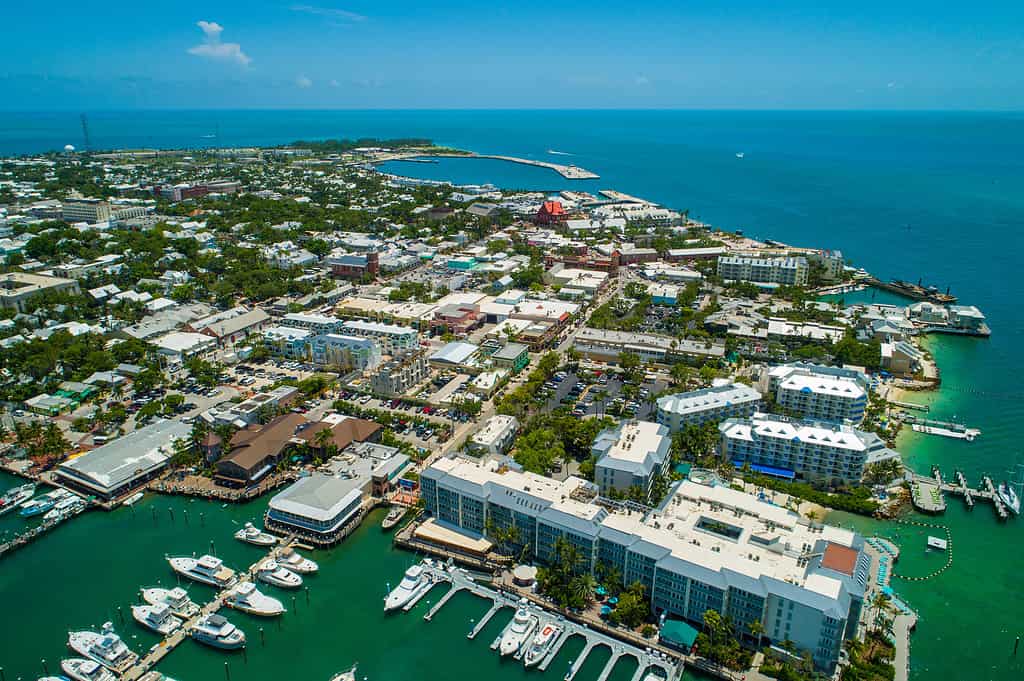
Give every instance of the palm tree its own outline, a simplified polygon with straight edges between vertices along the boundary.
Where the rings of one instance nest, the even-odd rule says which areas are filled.
[[[879,624],[879,620],[884,612],[888,611],[890,604],[890,597],[886,594],[880,591],[875,593],[871,600],[870,605],[876,611],[872,621],[877,626]]]
[[[760,647],[762,637],[765,631],[764,627],[760,620],[755,619],[748,625],[748,629],[751,635],[755,637],[755,646]]]
[[[322,454],[326,450],[328,442],[330,442],[333,438],[333,431],[328,427],[324,427],[314,435],[314,442]]]

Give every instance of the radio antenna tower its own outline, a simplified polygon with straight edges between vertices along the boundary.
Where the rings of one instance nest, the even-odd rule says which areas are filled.
[[[87,118],[85,113],[82,113],[80,116],[81,125],[83,133],[84,139],[84,146],[86,151],[91,151],[91,145],[88,124]]]

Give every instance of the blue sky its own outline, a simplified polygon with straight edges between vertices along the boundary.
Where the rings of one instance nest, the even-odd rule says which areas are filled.
[[[601,0],[435,2],[324,0],[181,3],[52,1],[47,3],[8,3],[4,11],[7,31],[0,45],[0,108],[26,110],[168,108],[505,108],[1024,109],[1024,2],[949,3],[917,0],[841,2],[748,0],[651,2],[605,2]]]

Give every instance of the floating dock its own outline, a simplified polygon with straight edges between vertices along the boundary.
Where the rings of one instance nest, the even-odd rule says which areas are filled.
[[[968,485],[965,477],[961,471],[955,471],[953,483],[945,481],[938,467],[932,466],[932,477],[914,474],[910,482],[912,502],[915,508],[923,513],[940,514],[946,510],[945,494],[949,494],[963,498],[968,508],[972,509],[978,500],[992,503],[995,511],[1000,520],[1008,520],[1010,512],[1000,497],[994,484],[989,476],[983,476],[981,484],[978,488],[973,488]]]
[[[966,425],[956,423],[924,419],[908,418],[904,420],[911,424],[912,429],[916,432],[925,434],[936,435],[953,439],[961,439],[969,442],[981,435],[980,429],[967,427]]]
[[[533,602],[526,606],[539,620],[539,628],[554,622],[563,629],[563,633],[538,665],[538,670],[545,671],[566,641],[575,636],[581,636],[585,642],[584,648],[577,656],[565,677],[566,681],[572,681],[592,650],[600,646],[605,646],[612,652],[599,677],[597,681],[607,681],[620,659],[629,656],[637,660],[637,668],[630,681],[640,681],[650,670],[657,669],[669,680],[678,679],[682,673],[683,663],[677,658],[649,648],[645,650],[590,628],[583,624],[569,620],[557,613],[550,612]],[[494,590],[473,581],[463,569],[452,566],[439,566],[435,564],[423,566],[434,583],[444,581],[451,585],[449,591],[434,604],[424,616],[424,620],[429,622],[440,609],[458,592],[466,591],[482,598],[492,601],[492,605],[466,636],[473,640],[502,608],[516,608],[521,597]],[[500,634],[489,646],[496,651],[501,639]]]

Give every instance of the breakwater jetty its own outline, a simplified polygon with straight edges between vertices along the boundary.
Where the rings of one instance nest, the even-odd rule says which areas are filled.
[[[440,153],[422,154],[410,153],[385,155],[374,159],[372,163],[377,164],[393,161],[409,161],[430,163],[431,159],[442,158],[456,158],[487,159],[496,160],[548,169],[556,172],[566,179],[573,180],[590,180],[601,179],[599,174],[571,164],[560,164],[537,160],[503,155],[467,153],[458,154],[450,153]]]

